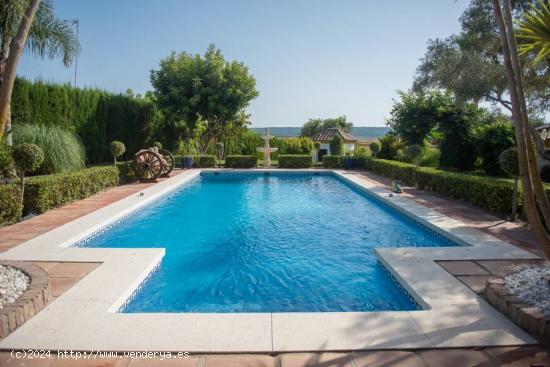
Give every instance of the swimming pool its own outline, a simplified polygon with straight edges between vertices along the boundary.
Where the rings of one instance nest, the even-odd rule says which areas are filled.
[[[390,277],[376,259],[373,249],[379,247],[427,247],[454,246],[452,242],[434,233],[331,173],[224,173],[203,172],[199,177],[82,243],[86,247],[104,247],[135,248],[164,247],[166,254],[160,266],[124,308],[122,312],[299,312],[415,310],[418,306]]]

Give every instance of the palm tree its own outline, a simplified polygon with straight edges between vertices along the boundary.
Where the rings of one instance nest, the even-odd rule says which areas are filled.
[[[550,7],[547,1],[539,0],[537,8],[531,4],[531,11],[525,14],[523,19],[517,22],[518,28],[516,34],[519,42],[518,49],[520,55],[533,52],[538,53],[533,62],[537,63],[549,57],[550,53]]]
[[[512,104],[512,117],[514,122],[517,145],[519,169],[522,182],[523,202],[529,224],[538,242],[546,257],[550,259],[550,203],[545,193],[536,162],[536,156],[531,135],[523,84],[521,69],[513,26],[510,0],[504,0],[501,6],[501,0],[492,0],[495,18],[498,26],[501,46],[506,70]]]
[[[0,0],[0,140],[6,132],[7,143],[11,145],[11,95],[15,78],[18,61],[23,50],[39,57],[47,57],[52,58],[61,57],[65,66],[69,66],[79,53],[80,47],[76,34],[69,23],[56,17],[51,0]]]

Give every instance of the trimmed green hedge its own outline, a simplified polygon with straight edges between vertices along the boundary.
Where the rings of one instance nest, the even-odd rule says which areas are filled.
[[[307,168],[312,166],[312,155],[279,155],[278,162],[280,168]]]
[[[343,159],[344,157],[340,155],[324,155],[322,161],[324,169],[325,168],[342,168],[343,166]]]
[[[119,181],[121,184],[125,184],[135,182],[137,181],[137,178],[134,173],[133,165],[133,161],[126,161],[122,162],[117,162],[116,166],[118,170],[119,176]]]
[[[367,161],[367,170],[392,178],[400,180],[407,185],[413,185],[420,189],[433,191],[451,198],[463,200],[477,206],[499,214],[511,214],[513,191],[513,183],[509,180],[498,178],[445,171],[427,167],[418,167],[414,165],[395,161],[379,159],[371,159]]]
[[[257,156],[251,155],[230,155],[225,157],[225,167],[230,168],[252,168],[257,166]]]
[[[43,176],[30,177],[26,181],[24,197],[24,212],[39,214],[56,207],[58,207],[73,201],[86,198],[98,192],[110,187],[118,185],[119,179],[119,170],[113,165],[111,166],[100,166],[88,168],[72,172]]]
[[[11,100],[12,104],[12,120],[14,125],[26,123],[49,125],[57,126],[76,133],[80,137],[85,148],[88,162],[94,164],[113,160],[108,147],[113,140],[118,140],[124,143],[126,147],[126,157],[130,158],[132,154],[140,149],[149,145],[153,138],[160,139],[166,146],[171,146],[176,134],[162,124],[163,118],[153,101],[128,94],[116,94],[94,88],[75,88],[68,84],[60,84],[38,80],[34,82],[21,78],[16,78]],[[162,129],[157,128],[162,125]]]
[[[0,227],[14,223],[21,217],[22,213],[23,207],[21,199],[21,188],[19,184],[2,184],[0,187]]]
[[[193,168],[206,168],[215,167],[217,162],[215,156],[211,155],[190,155],[192,156],[187,155],[179,156],[174,157],[176,158],[176,166],[182,168],[183,168],[183,159],[186,157],[193,157]]]

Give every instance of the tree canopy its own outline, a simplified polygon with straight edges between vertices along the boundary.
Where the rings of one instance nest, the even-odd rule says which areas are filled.
[[[241,129],[248,124],[248,116],[245,111],[250,102],[259,95],[256,86],[255,78],[250,74],[247,66],[241,62],[226,60],[219,49],[212,43],[202,56],[198,54],[194,55],[184,52],[178,54],[174,52],[166,58],[161,60],[159,70],[151,70],[151,82],[154,89],[154,96],[159,107],[167,118],[167,124],[172,126],[178,137],[198,137],[202,143],[202,150],[206,150],[211,144],[219,141],[223,135],[229,132]]]
[[[310,119],[302,126],[301,130],[300,135],[304,137],[311,137],[317,133],[327,128],[340,128],[345,131],[350,132],[353,127],[353,123],[347,120],[347,116],[340,116],[335,118],[329,118],[321,119],[323,118]]]
[[[470,101],[475,103],[483,101],[499,105],[509,110],[511,109],[505,68],[500,45],[498,28],[494,16],[491,2],[483,0],[472,0],[460,18],[461,31],[444,39],[429,40],[426,54],[421,60],[421,64],[418,68],[413,87],[416,91],[423,91],[427,89],[445,89],[454,93],[459,102]],[[542,113],[549,105],[550,86],[547,81],[550,75],[550,62],[536,64],[531,61],[537,56],[532,53],[525,53],[522,57],[523,73],[528,104],[532,113]],[[521,19],[524,10],[537,1],[533,0],[519,0],[514,2],[514,18]]]
[[[433,131],[440,117],[446,112],[455,107],[455,101],[453,95],[448,92],[433,91],[422,93],[416,93],[412,91],[405,92],[399,91],[400,100],[395,100],[387,123],[391,130],[408,145],[423,145],[426,139]]]

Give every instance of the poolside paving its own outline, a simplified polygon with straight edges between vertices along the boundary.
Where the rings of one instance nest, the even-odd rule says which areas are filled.
[[[469,349],[400,350],[345,353],[282,353],[275,356],[263,354],[249,355],[199,355],[184,359],[132,359],[124,357],[107,359],[80,360],[55,358],[49,359],[13,359],[8,352],[0,352],[0,366],[159,366],[194,366],[198,367],[265,366],[281,367],[304,366],[346,367],[353,366],[550,366],[550,354],[544,346],[522,346],[520,347],[496,347]],[[132,184],[110,189],[85,200],[81,200],[17,224],[0,229],[0,252],[8,249],[59,226],[128,196],[152,185],[148,184]],[[451,217],[455,217],[479,229],[534,253],[540,254],[535,241],[528,229],[520,223],[509,223],[462,202],[443,198],[434,194],[406,188],[404,195],[417,202],[435,209]],[[501,274],[509,266],[519,262],[515,261],[495,261],[488,259],[476,261],[442,261],[437,263],[478,294],[482,294],[486,277],[493,274]],[[96,268],[98,263],[34,262],[47,272],[51,282],[53,296],[57,297]],[[387,186],[389,181],[378,176],[362,172],[361,177]]]
[[[116,187],[103,191],[88,198],[70,203],[62,207],[54,209],[45,213],[9,226],[0,228],[0,253],[37,236],[47,232],[61,225],[69,222],[126,197],[153,185],[155,183],[134,183]],[[183,170],[175,169],[171,176],[179,175]],[[166,178],[162,178],[158,181],[162,182]]]

